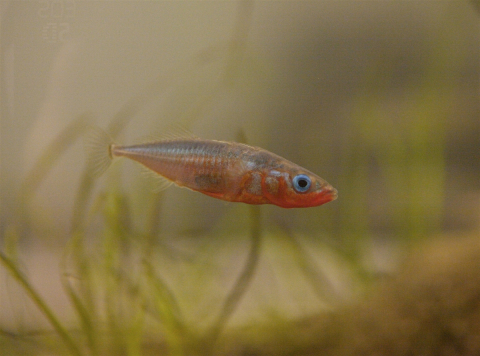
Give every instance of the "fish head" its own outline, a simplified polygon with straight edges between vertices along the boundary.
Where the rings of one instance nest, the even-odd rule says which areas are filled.
[[[282,172],[278,170],[270,170],[264,180],[264,192],[271,203],[286,208],[313,207],[327,203],[337,198],[337,190],[331,186],[328,182],[311,172],[300,168],[292,168]]]

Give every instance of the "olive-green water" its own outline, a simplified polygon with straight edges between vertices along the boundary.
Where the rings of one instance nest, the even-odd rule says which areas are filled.
[[[371,330],[351,344],[359,350],[386,329],[385,343],[372,344],[380,354],[410,354],[411,348],[402,349],[391,335],[404,335],[413,349],[425,329],[429,339],[416,349],[425,355],[444,341],[464,354],[475,354],[480,348],[470,337],[478,323],[478,303],[466,301],[480,278],[475,270],[480,214],[480,124],[480,17],[474,1],[407,2],[331,1],[273,2],[137,2],[50,0],[0,3],[1,86],[0,161],[0,355],[49,354],[110,355],[175,354],[282,354],[338,354],[351,335],[360,335],[369,310],[384,295],[393,298],[396,289],[431,279],[434,295],[451,296],[455,279],[463,280],[464,299],[449,307],[453,315],[467,304],[472,318],[447,319],[444,331],[429,327],[431,300],[402,293],[385,312],[396,316],[404,298],[423,319],[402,321],[396,329],[374,312]],[[227,203],[175,186],[157,193],[157,182],[132,162],[117,160],[101,178],[93,178],[87,170],[82,140],[90,125],[101,126],[120,143],[131,144],[162,136],[179,124],[203,138],[240,141],[270,150],[318,174],[339,190],[338,200],[316,208],[295,209]],[[446,268],[427,261],[433,255],[453,265],[445,280],[434,278]],[[363,319],[350,328],[351,305],[358,305]],[[330,345],[314,336],[327,329],[336,335]],[[401,267],[420,246],[431,246],[418,251],[411,267]],[[376,288],[377,282],[392,278],[399,283]],[[465,265],[458,266],[452,261],[467,254]],[[426,269],[415,282],[415,268]],[[284,333],[300,337],[294,343]],[[301,333],[307,323],[312,333]],[[251,334],[242,329],[254,326]],[[471,238],[455,241],[466,234]]]

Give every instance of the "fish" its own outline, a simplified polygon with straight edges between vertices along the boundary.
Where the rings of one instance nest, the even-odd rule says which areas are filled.
[[[318,206],[337,199],[337,190],[317,175],[286,159],[264,149],[242,143],[202,139],[192,135],[172,135],[160,140],[134,145],[119,145],[113,142],[109,135],[97,126],[84,142],[88,153],[90,170],[94,176],[99,176],[107,169],[113,159],[120,157],[126,157],[141,164],[161,177],[163,189],[172,184],[202,193],[208,196],[226,201],[250,204],[271,204],[284,208],[302,208]]]

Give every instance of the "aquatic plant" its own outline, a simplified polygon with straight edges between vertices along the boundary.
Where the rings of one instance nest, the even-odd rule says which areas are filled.
[[[341,197],[336,208],[305,212],[301,221],[315,222],[309,234],[270,218],[268,208],[252,206],[227,206],[206,231],[179,230],[174,243],[164,233],[165,192],[155,193],[154,184],[144,177],[133,178],[141,184],[125,184],[125,175],[120,166],[114,166],[100,181],[91,176],[85,166],[76,190],[71,226],[61,260],[61,283],[72,310],[70,319],[63,320],[55,306],[48,304],[30,279],[22,258],[22,238],[47,235],[29,208],[40,186],[70,147],[81,140],[94,114],[86,113],[74,119],[43,152],[33,168],[26,174],[21,191],[21,211],[17,211],[18,221],[2,231],[1,268],[44,316],[50,327],[45,330],[11,331],[0,327],[0,351],[10,355],[64,354],[83,355],[140,355],[159,354],[184,355],[221,353],[222,348],[245,355],[250,349],[265,354],[270,350],[300,354],[326,349],[338,350],[342,338],[348,336],[349,319],[357,310],[347,311],[346,319],[324,312],[312,322],[290,322],[288,313],[276,308],[276,298],[267,298],[273,305],[261,304],[264,314],[271,317],[266,328],[256,328],[244,339],[230,323],[255,285],[254,278],[263,271],[272,269],[260,283],[272,282],[270,293],[279,298],[286,289],[294,295],[305,298],[306,310],[313,303],[316,313],[326,310],[342,310],[344,300],[350,301],[376,277],[377,270],[365,261],[365,252],[371,245],[382,222],[371,211],[384,210],[388,233],[397,244],[413,245],[440,230],[444,204],[446,135],[452,102],[456,99],[453,68],[461,68],[462,53],[452,56],[445,44],[454,42],[447,30],[432,44],[431,57],[425,61],[421,77],[390,101],[392,83],[396,80],[392,58],[380,58],[369,66],[364,75],[364,87],[359,89],[351,105],[350,119],[341,133],[339,147],[321,147],[326,161],[338,161],[336,181]],[[175,119],[188,126],[212,108],[223,92],[245,79],[245,66],[252,77],[259,76],[258,63],[246,54],[247,32],[253,9],[250,1],[240,7],[234,40],[206,49],[153,83],[127,102],[109,120],[107,131],[115,138],[123,135],[146,107],[169,88],[189,103]],[[201,85],[179,84],[178,75],[192,77],[214,63],[223,70],[214,79]],[[381,208],[374,210],[365,207],[381,200]],[[310,325],[315,332],[303,333],[305,325]],[[381,199],[374,199],[374,189],[382,193]],[[179,94],[187,88],[196,95]],[[368,315],[369,305],[359,308]],[[393,113],[397,116],[395,120],[386,120]]]

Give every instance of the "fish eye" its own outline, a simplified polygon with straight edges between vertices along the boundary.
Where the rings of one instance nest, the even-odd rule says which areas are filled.
[[[296,191],[302,193],[308,191],[311,185],[311,180],[307,175],[303,174],[299,174],[293,178],[293,186]]]

